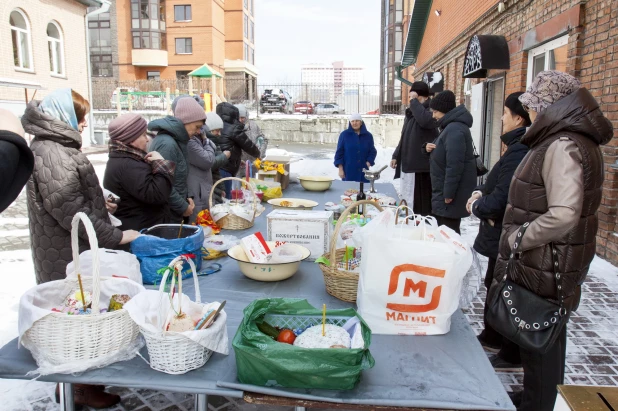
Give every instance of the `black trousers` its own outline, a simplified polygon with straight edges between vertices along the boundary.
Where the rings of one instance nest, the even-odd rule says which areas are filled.
[[[454,219],[452,218],[443,217],[435,215],[434,215],[439,225],[444,225],[450,228],[459,234],[461,234],[460,230],[461,218]]]
[[[484,308],[484,323],[485,327],[481,334],[481,338],[486,342],[492,345],[501,346],[497,356],[506,361],[513,364],[521,364],[520,350],[518,346],[509,340],[505,338],[490,326],[487,321],[487,316],[488,306],[486,297]],[[492,258],[489,258],[487,271],[485,276],[484,283],[488,293],[491,284],[496,263],[496,259]]]
[[[413,210],[415,214],[425,216],[431,215],[432,208],[431,204],[432,192],[432,188],[430,174],[429,172],[416,172],[415,175],[414,202]]]

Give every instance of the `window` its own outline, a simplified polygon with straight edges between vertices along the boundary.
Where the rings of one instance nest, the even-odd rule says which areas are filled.
[[[243,28],[244,38],[248,38],[249,37],[248,30],[248,17],[245,13],[244,16],[244,23]]]
[[[251,48],[250,53],[250,62],[251,64],[255,64],[255,53],[253,48]]]
[[[92,77],[113,77],[112,59],[112,55],[110,54],[108,55],[91,55]]]
[[[244,7],[245,9],[249,9],[249,7],[248,0],[244,0]]]
[[[539,72],[547,70],[556,70],[566,72],[568,51],[568,35],[567,35],[547,43],[530,51],[528,57],[528,87],[537,75]]]
[[[244,48],[243,52],[244,60],[248,62],[249,60],[249,53],[248,49],[250,48],[248,46],[245,42],[244,44]]]
[[[177,79],[184,79],[189,76],[190,71],[176,71],[176,75]]]
[[[147,80],[160,80],[160,72],[158,71],[148,71],[147,74]]]
[[[192,38],[176,38],[175,40],[176,54],[192,54]]]
[[[50,70],[51,74],[61,76],[65,75],[64,74],[63,40],[60,28],[56,22],[49,22],[47,28],[47,35],[50,64]]]
[[[254,37],[254,22],[252,21],[250,21],[250,36],[249,38],[251,43],[253,43],[255,42]]]
[[[29,23],[24,13],[20,10],[15,9],[10,13],[10,21],[12,40],[13,50],[14,66],[19,69],[33,71],[33,66],[32,61],[33,61],[31,45],[31,36]]]
[[[164,0],[131,0],[131,24],[133,44],[133,49],[153,49],[166,50],[165,37],[165,32],[166,28],[165,19],[165,11]],[[182,5],[174,7],[175,17],[175,21],[181,17],[185,20],[191,20],[191,5]]]
[[[254,8],[255,0],[250,0],[250,13],[253,17],[254,15]]]
[[[395,23],[397,23],[401,24],[403,19],[403,0],[397,0],[396,2]]]
[[[174,6],[174,20],[177,21],[190,21],[192,20],[191,9],[191,5],[178,5]]]

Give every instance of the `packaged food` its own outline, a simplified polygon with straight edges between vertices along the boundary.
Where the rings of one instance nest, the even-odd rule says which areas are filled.
[[[184,313],[178,316],[176,314],[172,317],[167,326],[167,331],[176,332],[184,332],[193,330],[195,327],[195,323],[188,315]]]
[[[293,345],[296,346],[306,348],[331,348],[334,346],[342,346],[346,348],[349,348],[351,344],[351,338],[348,332],[341,327],[327,323],[324,327],[324,336],[322,333],[323,329],[323,325],[317,325],[309,328],[296,338]]]
[[[243,238],[240,241],[241,246],[247,257],[251,262],[256,263],[261,263],[263,264],[268,262],[268,255],[272,252],[260,232],[258,232]]]
[[[122,309],[124,305],[125,304],[129,301],[131,297],[127,295],[122,295],[116,294],[111,297],[108,309],[108,312],[110,312]]]
[[[91,306],[92,298],[90,291],[84,291],[83,293],[85,301],[85,305],[82,299],[82,291],[78,288],[71,292],[66,298],[64,303],[64,307],[80,309],[88,308]]]

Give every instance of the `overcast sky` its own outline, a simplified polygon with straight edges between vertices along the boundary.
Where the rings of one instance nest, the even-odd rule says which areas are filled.
[[[256,65],[259,70],[258,84],[265,84],[277,82],[300,83],[300,70],[302,64],[319,63],[329,64],[335,61],[343,60],[346,66],[359,66],[365,68],[365,84],[379,85],[380,43],[380,0],[255,0],[256,24],[255,30],[256,40]]]

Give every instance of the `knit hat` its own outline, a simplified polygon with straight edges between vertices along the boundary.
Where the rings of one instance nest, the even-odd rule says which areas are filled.
[[[201,107],[194,99],[190,98],[183,98],[178,100],[174,114],[175,117],[182,121],[184,125],[191,123],[206,120],[206,114],[203,107]]]
[[[239,110],[239,118],[249,118],[248,111],[245,105],[242,104],[238,104],[234,106]]]
[[[141,136],[147,129],[147,122],[140,114],[130,113],[119,116],[113,120],[108,127],[108,131],[110,139],[117,142],[123,143],[127,145],[131,143]]]
[[[424,97],[429,97],[429,87],[426,82],[419,81],[415,82],[414,82],[412,86],[410,91],[412,92],[416,92],[419,96]]]
[[[504,106],[508,108],[513,114],[518,115],[523,118],[525,122],[524,126],[528,127],[531,123],[529,115],[527,111],[523,107],[523,106],[519,100],[519,97],[525,93],[521,92],[517,92],[509,95],[505,101]]]
[[[542,71],[537,76],[526,92],[518,98],[522,104],[539,113],[545,110],[550,106],[559,100],[576,91],[582,86],[580,81],[576,78],[566,73],[555,71]]]
[[[218,116],[215,112],[211,112],[207,114],[206,123],[206,128],[207,126],[209,131],[212,131],[223,128],[223,121],[219,115]]]
[[[452,110],[456,107],[455,96],[453,92],[449,90],[446,90],[439,93],[431,100],[430,105],[431,109],[445,114]]]
[[[205,103],[203,99],[198,95],[193,95],[186,94],[178,96],[174,99],[171,106],[173,114],[174,112],[175,114],[176,107],[179,100],[185,98],[191,98],[195,100],[200,106],[204,108],[205,107]]]
[[[362,118],[360,114],[356,113],[355,114],[351,114],[349,117],[349,121],[362,121]]]

